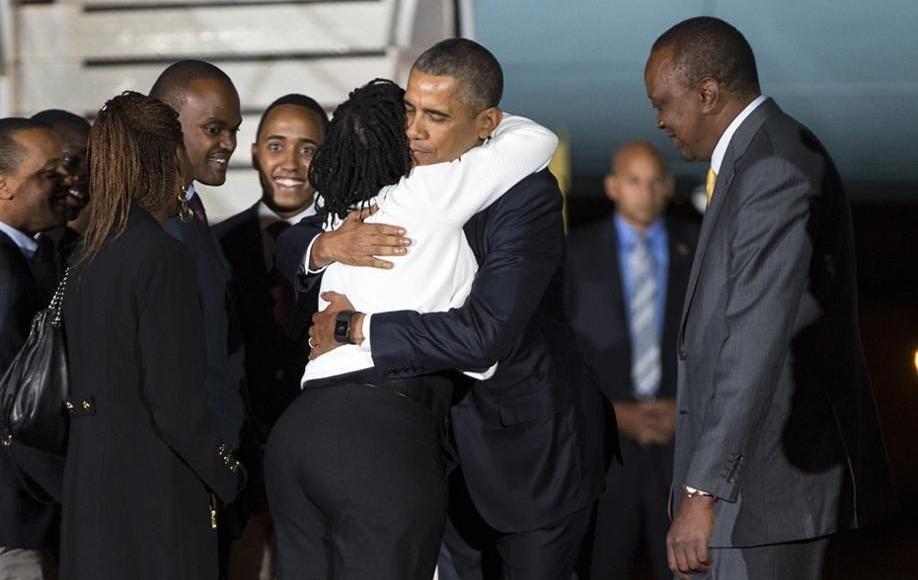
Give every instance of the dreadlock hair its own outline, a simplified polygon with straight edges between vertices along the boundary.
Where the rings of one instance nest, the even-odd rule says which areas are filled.
[[[129,90],[109,100],[99,112],[90,132],[87,155],[89,173],[90,207],[90,220],[85,234],[80,262],[88,262],[102,248],[110,236],[118,236],[124,231],[131,205],[135,202],[152,214],[175,202],[181,190],[181,170],[176,149],[184,144],[177,112],[161,101]]]
[[[343,220],[351,209],[365,208],[382,187],[396,183],[411,170],[411,156],[405,129],[404,90],[390,80],[376,79],[350,93],[347,101],[337,107],[328,126],[325,142],[317,151],[311,163],[308,176],[309,182],[315,187],[322,201],[319,211],[325,216],[336,215]]]

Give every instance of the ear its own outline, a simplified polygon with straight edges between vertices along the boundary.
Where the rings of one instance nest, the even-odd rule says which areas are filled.
[[[503,117],[503,111],[498,107],[491,107],[480,112],[477,119],[477,134],[479,139],[483,140],[489,137],[494,130],[500,123]]]
[[[0,199],[7,200],[12,200],[14,196],[8,184],[5,176],[0,175]]]
[[[673,176],[667,174],[664,181],[664,196],[667,201],[673,198],[675,188],[675,181]]]
[[[257,143],[252,143],[251,148],[251,160],[252,166],[256,171],[260,171],[257,154]]]
[[[696,88],[701,107],[702,112],[706,114],[710,114],[718,108],[720,97],[720,90],[719,83],[715,80],[711,78],[704,78],[698,84]]]
[[[618,180],[614,174],[610,174],[605,176],[604,181],[604,188],[606,196],[611,202],[616,202],[618,195]]]

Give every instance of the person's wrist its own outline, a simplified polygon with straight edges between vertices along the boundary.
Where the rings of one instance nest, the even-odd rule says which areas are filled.
[[[355,312],[351,320],[351,323],[349,329],[349,341],[350,343],[358,346],[362,344],[365,338],[363,334],[363,325],[365,314],[361,312]]]
[[[717,498],[713,494],[687,485],[683,485],[683,489],[687,498],[692,499],[706,500],[712,504],[717,502]]]
[[[318,235],[313,244],[309,263],[310,269],[315,270],[326,267],[333,261],[329,255],[327,246],[328,236],[333,235],[333,232],[325,232]]]

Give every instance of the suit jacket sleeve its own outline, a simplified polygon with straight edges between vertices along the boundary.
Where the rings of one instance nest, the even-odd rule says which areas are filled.
[[[505,115],[503,120],[486,143],[467,152],[455,161],[415,167],[408,178],[401,181],[396,187],[400,189],[404,188],[412,199],[426,200],[435,214],[446,223],[461,227],[474,215],[490,205],[524,178],[547,167],[557,147],[558,139],[552,131],[524,117]]]
[[[10,264],[0,263],[3,267],[0,276],[0,375],[4,374],[26,340],[34,311],[24,306],[33,301],[29,294],[30,290],[29,286],[21,276],[17,276]],[[36,291],[33,285],[32,292]]]
[[[277,239],[274,252],[274,267],[282,276],[293,284],[295,290],[299,293],[307,292],[316,282],[320,277],[316,275],[309,275],[302,269],[307,249],[314,238],[323,232],[322,219],[314,215],[303,219],[296,224],[286,229]]]
[[[708,403],[696,451],[689,464],[685,484],[702,489],[728,501],[736,501],[741,480],[743,458],[754,448],[767,410],[771,404],[789,346],[799,305],[805,286],[812,248],[807,228],[814,188],[805,175],[786,160],[770,158],[758,162],[738,174],[730,192],[738,197],[739,210],[735,212],[727,278],[725,316],[727,338],[722,345],[711,345],[710,356],[715,358],[713,396]]]
[[[529,187],[517,186],[489,209],[488,242],[470,296],[463,307],[446,312],[422,314],[410,311],[373,314],[371,328],[371,340],[374,363],[380,376],[417,375],[447,369],[476,369],[487,368],[507,355],[516,340],[525,330],[563,256],[563,230],[560,213],[562,198],[553,179],[539,180]]]
[[[235,496],[236,480],[223,463],[217,452],[218,438],[215,424],[207,408],[205,382],[206,362],[203,317],[198,300],[189,296],[188,288],[194,287],[195,271],[191,257],[181,248],[166,246],[141,271],[141,293],[138,305],[138,328],[144,377],[142,397],[163,440],[184,460],[203,482],[228,503]]]

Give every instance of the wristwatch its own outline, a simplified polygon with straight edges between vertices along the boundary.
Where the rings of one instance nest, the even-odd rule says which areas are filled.
[[[348,310],[339,312],[336,316],[336,318],[333,336],[336,342],[348,344],[353,344],[350,338],[351,323],[356,311]]]

